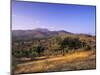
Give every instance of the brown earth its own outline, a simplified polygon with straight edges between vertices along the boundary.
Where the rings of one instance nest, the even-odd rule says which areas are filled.
[[[15,74],[26,73],[33,73],[46,72],[50,72],[61,71],[65,71],[78,70],[82,70],[95,69],[96,67],[96,54],[94,50],[90,50],[92,51],[80,51],[72,53],[66,54],[65,56],[59,55],[60,56],[45,57],[38,57],[35,59],[39,59],[35,61],[35,60],[24,63],[18,64],[14,71]]]

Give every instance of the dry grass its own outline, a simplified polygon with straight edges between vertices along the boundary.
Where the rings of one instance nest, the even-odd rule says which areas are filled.
[[[93,50],[89,51],[80,51],[68,54],[64,55],[66,56],[63,56],[59,55],[61,56],[49,57],[45,59],[35,61],[31,61],[26,63],[18,64],[15,70],[13,71],[17,74],[22,73],[33,73],[42,72],[46,72],[61,71],[74,70],[89,69],[95,69],[96,67],[95,58],[96,60],[95,55],[95,51],[91,51]],[[40,57],[40,59],[42,58],[44,57]]]

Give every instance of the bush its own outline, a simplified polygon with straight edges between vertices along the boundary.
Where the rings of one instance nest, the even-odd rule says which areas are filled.
[[[34,56],[41,56],[43,53],[45,48],[41,45],[34,45],[31,49],[31,54]]]
[[[92,49],[90,45],[86,45],[84,49],[87,50],[91,50]]]

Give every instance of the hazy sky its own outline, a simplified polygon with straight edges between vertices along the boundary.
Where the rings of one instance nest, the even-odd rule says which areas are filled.
[[[46,28],[50,30],[65,30],[70,32],[79,33],[84,33],[95,34],[95,12],[96,14],[95,8],[96,10],[95,6],[84,6],[76,5],[60,4],[54,4],[42,3],[26,2],[17,2],[13,1],[12,8],[12,28],[13,30],[22,29],[29,29],[42,28]]]

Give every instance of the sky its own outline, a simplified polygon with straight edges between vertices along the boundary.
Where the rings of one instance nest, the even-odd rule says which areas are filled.
[[[57,4],[45,3],[31,2],[27,2],[13,1],[12,4],[12,30],[24,30],[40,28],[46,28],[52,31],[54,30],[58,31],[59,30],[63,30],[75,33],[78,33],[93,34],[94,36],[95,32],[95,23],[96,25],[95,21],[96,7],[94,6],[75,5],[69,4]]]

